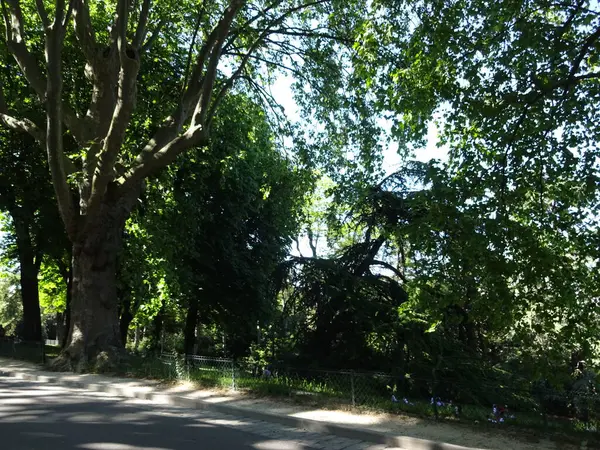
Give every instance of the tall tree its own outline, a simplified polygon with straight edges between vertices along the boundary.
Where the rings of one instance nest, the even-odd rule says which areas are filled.
[[[1,139],[0,150],[0,165],[4,168],[0,174],[0,210],[7,211],[11,219],[10,234],[6,237],[10,242],[7,248],[7,256],[13,257],[18,261],[23,317],[22,338],[29,340],[40,340],[42,336],[39,295],[38,276],[44,256],[54,257],[58,253],[63,252],[68,243],[60,223],[60,218],[56,209],[52,187],[47,177],[48,169],[45,160],[38,157],[39,148],[34,140],[29,135],[11,130],[0,130]]]
[[[600,321],[595,305],[598,292],[594,273],[599,261],[597,247],[600,199],[599,129],[595,114],[600,104],[600,74],[598,67],[600,32],[600,10],[595,2],[569,1],[500,2],[490,6],[481,2],[451,3],[425,2],[422,13],[427,15],[415,37],[415,46],[457,75],[453,78],[431,80],[450,107],[443,111],[442,139],[450,147],[450,160],[442,183],[449,187],[451,208],[470,223],[472,228],[470,243],[476,245],[474,254],[493,253],[497,267],[481,280],[482,262],[462,256],[469,265],[465,272],[486,285],[479,293],[499,291],[489,288],[519,284],[509,295],[501,295],[496,307],[523,314],[528,319],[515,321],[513,329],[523,333],[524,341],[533,332],[545,338],[534,340],[539,350],[561,358],[566,348],[590,356],[589,340],[593,340]],[[431,36],[446,36],[443,46]],[[461,17],[466,9],[471,20]]]
[[[163,279],[171,295],[179,304],[185,316],[184,345],[187,354],[194,350],[197,326],[215,327],[238,339],[228,339],[237,354],[246,351],[255,333],[255,323],[270,313],[275,294],[272,276],[278,263],[283,260],[292,237],[296,234],[300,208],[311,183],[310,172],[294,166],[294,161],[281,155],[274,144],[274,134],[261,107],[244,94],[225,97],[223,108],[215,121],[207,155],[202,148],[191,151],[164,173],[149,184],[143,199],[143,205],[133,216],[137,226],[127,226],[126,250],[119,275],[123,307],[121,318],[122,339],[126,334],[129,324],[136,315],[154,315],[159,312],[150,299],[161,295],[156,289]]]
[[[260,107],[243,96],[231,96],[215,124],[210,150],[214,162],[200,162],[193,152],[178,170],[175,177],[174,202],[170,211],[172,224],[176,224],[171,234],[188,243],[183,250],[174,254],[181,293],[189,307],[185,333],[185,351],[192,352],[197,324],[215,324],[230,336],[238,336],[237,354],[247,349],[256,322],[266,316],[271,309],[275,298],[275,291],[272,279],[277,265],[285,256],[292,238],[297,231],[299,209],[310,182],[308,171],[293,168],[291,161],[279,154],[273,143],[273,134]],[[186,221],[177,220],[177,216],[186,217]]]
[[[301,75],[314,87],[312,97],[320,109],[336,111],[346,77],[342,65],[348,58],[340,58],[336,51],[350,53],[352,43],[345,28],[345,21],[361,22],[361,7],[350,2],[318,1],[305,3],[292,1],[250,2],[239,0],[212,3],[200,8],[192,2],[177,3],[144,1],[140,4],[125,0],[92,6],[87,0],[56,0],[52,7],[41,1],[2,0],[2,9],[7,47],[36,97],[36,101],[46,112],[45,126],[34,116],[20,116],[7,99],[11,93],[3,91],[0,97],[0,117],[4,125],[28,132],[45,147],[60,214],[73,248],[73,294],[68,344],[57,362],[77,367],[91,360],[101,352],[116,356],[121,350],[115,276],[117,255],[121,247],[124,224],[136,204],[145,179],[171,163],[182,153],[191,148],[206,145],[210,136],[210,126],[224,97],[239,82],[244,82],[264,98],[270,95],[260,84],[270,68],[283,67]],[[136,94],[160,86],[161,79],[139,77],[142,64],[153,59],[152,53],[166,57],[188,53],[186,68],[176,67],[170,78],[179,77],[180,93],[170,112],[137,117],[136,112]],[[77,144],[76,172],[71,177],[65,168],[64,129]],[[127,129],[134,123],[144,123],[149,119],[151,126],[146,137],[132,139]],[[75,83],[75,75],[85,72],[86,83]],[[74,203],[73,188],[78,190],[79,204]]]

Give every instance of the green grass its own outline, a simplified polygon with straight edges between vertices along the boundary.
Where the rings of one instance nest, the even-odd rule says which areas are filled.
[[[366,412],[380,412],[430,418],[435,417],[435,412],[429,400],[410,399],[412,404],[404,404],[399,396],[400,403],[392,403],[390,390],[384,379],[371,378],[367,377],[355,378],[356,398],[353,406],[349,374],[330,372],[315,372],[311,378],[298,375],[272,377],[267,379],[253,375],[249,372],[236,370],[234,379],[230,366],[217,360],[214,367],[209,367],[210,361],[203,365],[190,368],[180,359],[163,360],[153,357],[146,358],[132,355],[128,360],[115,374],[123,376],[172,382],[183,381],[191,382],[200,388],[222,389],[227,390],[234,389],[257,397],[284,398],[298,403],[328,408],[348,408],[354,406],[358,410]],[[544,417],[541,413],[533,411],[514,411],[515,417],[502,424],[492,424],[488,422],[492,406],[472,405],[462,405],[460,418],[454,417],[454,408],[450,406],[437,408],[438,418],[464,424],[494,427],[498,429],[529,430],[538,430],[546,434],[552,433],[577,439],[591,439],[595,443],[599,435],[586,429],[587,425],[576,420],[551,417]],[[39,344],[35,345],[22,343],[14,346],[10,343],[3,342],[0,346],[0,355],[38,363],[42,363],[42,350]],[[45,346],[46,360],[58,355],[60,348],[55,346]],[[600,430],[600,421],[593,419],[592,425]]]

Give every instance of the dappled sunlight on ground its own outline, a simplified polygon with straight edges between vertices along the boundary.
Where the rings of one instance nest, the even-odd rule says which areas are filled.
[[[273,399],[265,398],[258,398],[225,389],[199,389],[194,383],[182,382],[160,389],[161,394],[176,395],[213,404],[224,404],[245,410],[257,410],[281,416],[287,416],[350,427],[360,427],[368,430],[424,439],[436,440],[453,444],[474,447],[488,450],[509,448],[513,450],[553,450],[561,448],[549,440],[530,436],[526,439],[515,432],[491,428],[479,429],[455,423],[437,423],[433,421],[409,416],[379,413],[363,413],[338,409],[312,408],[308,405],[295,403],[284,398]],[[152,399],[161,404],[168,404],[167,399],[156,394]],[[132,382],[128,384],[139,389],[140,385]]]
[[[220,396],[213,396],[215,397],[210,396],[212,397],[207,397],[203,398],[203,400],[209,403],[215,403],[213,404],[220,403],[230,402],[236,399],[234,399],[230,397]]]
[[[215,389],[204,389],[200,390],[196,384],[189,382],[181,382],[162,391],[168,394],[184,396],[184,397],[197,399],[212,403],[224,403],[234,401],[245,396],[241,393],[223,389],[219,390]]]
[[[371,415],[360,415],[348,413],[343,411],[327,410],[313,410],[290,414],[290,416],[300,418],[315,420],[345,425],[374,425],[380,423],[381,419],[379,417]]]
[[[259,442],[252,445],[258,450],[299,450],[303,448],[303,447],[299,445],[292,442],[277,440],[272,440],[268,441]]]
[[[438,441],[458,445],[488,450],[504,449],[517,450],[566,450],[570,447],[563,444],[557,445],[549,440],[506,429],[487,427],[471,427],[464,424],[437,422],[430,420],[402,415],[349,411],[335,409],[311,408],[301,404],[295,404],[290,401],[280,400],[276,401],[262,398],[239,398],[230,400],[229,405],[245,409],[256,409],[278,415],[283,415],[322,422],[324,424],[334,424],[351,428],[358,427],[367,430],[402,436]]]
[[[10,450],[180,450],[254,449],[303,450],[309,448],[298,443],[251,433],[245,430],[250,424],[234,417],[216,413],[159,406],[144,400],[120,398],[97,392],[86,392],[80,390],[0,377],[0,448]]]
[[[558,445],[545,438],[544,432],[529,433],[498,425],[457,423],[451,420],[438,422],[404,415],[353,411],[339,405],[325,405],[310,401],[296,402],[285,397],[255,397],[223,388],[200,389],[196,384],[187,382],[171,383],[126,378],[110,377],[90,374],[84,376],[85,382],[96,384],[96,388],[86,394],[86,399],[61,395],[62,388],[37,383],[35,389],[0,390],[0,432],[2,423],[16,420],[7,418],[18,416],[18,420],[38,423],[62,421],[70,424],[112,426],[113,424],[135,426],[137,433],[151,431],[158,421],[156,411],[129,410],[132,405],[147,405],[149,399],[155,404],[161,418],[186,419],[177,426],[184,429],[201,431],[228,427],[232,430],[246,428],[231,416],[227,419],[204,416],[202,420],[169,409],[169,395],[190,399],[190,408],[201,402],[226,405],[237,409],[242,416],[245,410],[316,421],[324,425],[329,424],[415,438],[426,439],[487,450],[501,449],[522,450],[547,450],[579,448],[562,444]],[[109,401],[114,404],[111,413],[100,418],[84,408]],[[125,398],[99,392],[99,385],[115,387],[114,394],[127,390],[133,398]],[[65,374],[75,382],[82,382],[81,375]],[[25,371],[34,371],[29,365],[17,363]],[[51,414],[46,412],[58,404],[59,408]],[[37,369],[37,373],[51,376],[53,374]],[[63,411],[68,404],[73,411]],[[56,430],[33,430],[43,432],[53,432]],[[79,410],[81,417],[73,418]],[[258,448],[255,441],[252,448]],[[37,399],[41,394],[43,401]],[[158,442],[149,442],[156,446]]]

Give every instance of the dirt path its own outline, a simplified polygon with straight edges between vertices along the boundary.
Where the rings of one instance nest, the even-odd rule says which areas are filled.
[[[198,390],[191,385],[181,384],[166,390],[175,394],[183,395],[213,403],[219,403],[250,410],[258,410],[279,415],[285,415],[375,431],[443,442],[486,450],[570,450],[592,448],[585,446],[556,443],[549,439],[524,431],[511,429],[500,425],[496,427],[486,424],[437,423],[431,420],[399,415],[367,413],[360,413],[335,409],[325,409],[304,404],[299,404],[283,399],[254,398],[243,394],[212,390]]]
[[[238,408],[329,423],[348,427],[436,441],[484,450],[592,450],[594,444],[580,443],[578,445],[554,442],[542,433],[507,427],[502,425],[494,426],[488,423],[476,424],[441,422],[400,415],[368,413],[332,408],[327,409],[315,404],[297,403],[284,398],[257,398],[238,392],[209,389],[201,389],[189,383],[169,384],[156,381],[133,378],[123,378],[89,374],[62,374],[62,379],[80,383],[86,382],[113,387],[120,386],[132,391],[144,393],[175,395]],[[49,376],[55,375],[45,371],[39,366],[23,362],[10,361],[0,358],[0,368],[4,367],[23,372],[32,372]]]

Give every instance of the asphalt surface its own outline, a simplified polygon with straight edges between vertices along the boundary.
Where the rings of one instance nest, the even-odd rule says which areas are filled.
[[[325,446],[307,446],[298,441],[303,440],[302,430],[287,429],[258,422],[237,421],[235,417],[208,411],[196,411],[154,404],[141,400],[131,400],[100,393],[95,393],[58,386],[0,377],[0,450],[168,450],[215,449],[300,450]]]

